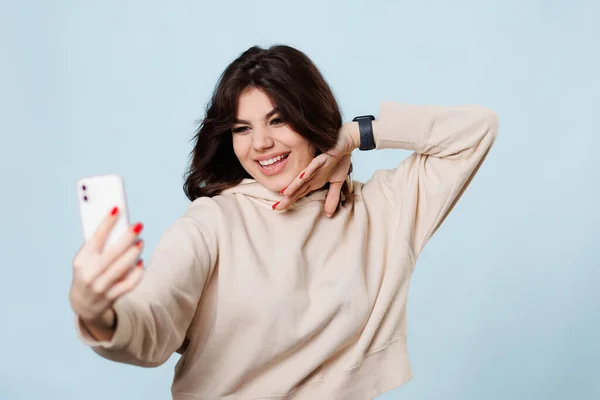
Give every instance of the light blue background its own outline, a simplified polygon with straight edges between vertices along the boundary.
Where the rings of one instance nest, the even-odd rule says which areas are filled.
[[[0,278],[0,399],[167,399],[176,357],[156,370],[119,365],[99,358],[76,340],[68,298],[72,258],[81,242],[74,183],[82,175],[117,171],[125,177],[132,215],[146,224],[147,257],[163,231],[188,205],[181,188],[191,137],[218,76],[231,60],[252,44],[286,43],[296,46],[313,58],[333,87],[347,119],[359,113],[376,113],[380,100],[442,104],[481,103],[496,110],[501,119],[499,140],[471,187],[423,253],[413,279],[409,302],[409,347],[415,378],[404,387],[381,396],[380,400],[405,399],[600,399],[600,256],[599,241],[600,169],[598,165],[600,101],[600,3],[592,0],[566,1],[264,1],[2,1],[0,6],[0,181],[0,237],[2,274]],[[406,152],[387,151],[355,155],[355,178],[365,180],[376,169],[396,166]]]

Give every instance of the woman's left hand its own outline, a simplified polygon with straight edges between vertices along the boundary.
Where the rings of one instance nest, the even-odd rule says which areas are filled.
[[[338,141],[334,148],[327,152],[317,156],[312,161],[288,187],[281,192],[285,197],[273,208],[276,210],[284,210],[298,199],[303,197],[313,191],[321,188],[328,182],[329,186],[324,208],[325,213],[329,218],[333,215],[339,203],[342,187],[348,175],[351,163],[351,153],[357,146],[358,123],[350,122],[343,125],[340,132]]]

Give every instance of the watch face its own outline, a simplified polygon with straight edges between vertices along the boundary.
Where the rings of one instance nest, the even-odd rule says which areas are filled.
[[[371,115],[365,115],[361,116],[358,116],[353,119],[353,121],[366,120],[371,120],[371,121],[375,119],[375,117]]]

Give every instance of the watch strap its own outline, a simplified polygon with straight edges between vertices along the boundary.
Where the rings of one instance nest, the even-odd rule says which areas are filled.
[[[375,149],[376,146],[373,133],[372,122],[376,118],[372,115],[364,115],[362,116],[358,116],[353,119],[354,122],[358,122],[360,135],[360,143],[359,150],[365,151]]]

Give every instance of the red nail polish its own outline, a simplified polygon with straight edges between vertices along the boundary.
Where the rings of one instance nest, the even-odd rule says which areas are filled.
[[[305,172],[304,172],[300,175],[299,179],[303,179],[303,178],[305,174]]]
[[[143,228],[143,224],[141,223],[137,223],[132,229],[135,234],[139,234]]]
[[[138,261],[136,265],[137,267],[141,267],[143,263],[143,260],[141,259],[139,260]]]
[[[119,210],[118,211],[118,207],[115,206],[111,211],[110,214],[113,216],[117,214]]]
[[[286,189],[287,191],[288,186],[287,186],[281,190],[280,193],[281,194],[283,195],[285,191]]]
[[[273,203],[272,209],[275,210],[276,208],[280,203],[279,201],[277,202],[274,204]]]

